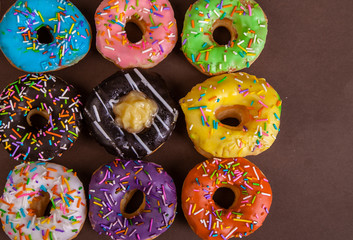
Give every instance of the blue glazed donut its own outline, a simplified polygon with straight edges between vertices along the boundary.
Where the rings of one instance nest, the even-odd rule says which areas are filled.
[[[24,71],[38,73],[58,70],[72,65],[78,62],[86,55],[90,48],[91,40],[91,32],[90,25],[80,11],[70,2],[66,0],[18,0],[6,13],[0,23],[0,47],[6,57],[15,67]]]

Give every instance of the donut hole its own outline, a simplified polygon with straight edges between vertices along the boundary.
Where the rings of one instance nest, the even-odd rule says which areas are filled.
[[[136,43],[143,39],[144,32],[145,32],[141,22],[140,22],[136,19],[130,19],[125,25],[125,29],[128,41],[132,43]]]
[[[48,192],[43,191],[39,191],[37,196],[34,197],[31,204],[30,203],[30,208],[35,215],[39,218],[44,217],[49,217],[51,214],[51,210],[53,207],[52,203],[50,200],[50,196]]]
[[[225,125],[232,126],[232,127],[236,127],[240,125],[241,121],[242,120],[234,117],[230,117],[228,118],[222,119],[220,122]]]
[[[213,201],[220,207],[225,209],[229,209],[234,203],[236,198],[236,194],[235,193],[231,188],[225,187],[219,187],[215,192],[213,196]]]
[[[54,38],[52,34],[51,30],[49,26],[41,26],[37,31],[37,38],[39,43],[44,44],[49,44],[53,42],[54,40]]]
[[[50,200],[46,207],[44,212],[43,216],[47,217],[51,215],[51,209],[54,208],[54,207],[51,201]]]
[[[239,105],[235,105],[231,106],[222,106],[216,110],[215,115],[215,116],[223,125],[223,127],[228,128],[232,130],[242,130],[245,123],[249,121],[250,117],[250,115],[249,110],[245,107],[247,106]]]
[[[221,26],[214,29],[213,34],[213,38],[215,42],[219,45],[227,45],[231,39],[231,35],[228,29],[228,28]]]
[[[232,41],[236,40],[238,36],[236,29],[233,27],[232,22],[230,19],[220,19],[216,20],[212,27],[212,34],[211,41],[215,41],[218,45],[222,46],[227,45]]]
[[[144,210],[146,202],[145,201],[145,194],[141,191],[136,189],[126,193],[123,199],[122,199],[120,207],[121,207],[121,212],[124,217],[128,218],[132,218],[138,215]]]
[[[33,127],[39,130],[42,129],[44,129],[49,123],[50,115],[45,111],[37,109],[32,109],[27,115],[26,119],[29,126]]]

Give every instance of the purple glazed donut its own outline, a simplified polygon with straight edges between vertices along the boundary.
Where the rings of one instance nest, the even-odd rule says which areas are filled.
[[[172,179],[163,168],[159,165],[142,161],[136,161],[116,160],[108,164],[101,166],[92,176],[89,187],[89,219],[94,230],[100,234],[108,235],[113,239],[127,239],[136,240],[153,239],[161,234],[169,228],[175,219],[177,199],[175,185]],[[138,192],[141,194],[141,201],[133,212],[130,204]]]

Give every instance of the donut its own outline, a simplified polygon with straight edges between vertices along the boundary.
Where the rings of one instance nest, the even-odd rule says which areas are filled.
[[[269,212],[272,200],[272,192],[269,182],[259,168],[246,159],[238,158],[217,159],[217,158],[207,160],[199,164],[192,169],[187,176],[183,184],[181,201],[183,211],[188,223],[194,232],[201,238],[205,240],[222,240],[229,239],[233,237],[241,238],[250,234],[257,230],[263,223]],[[228,195],[224,194],[218,196],[223,197],[223,201],[218,198],[218,203],[215,195],[222,189],[229,190]],[[225,202],[226,197],[234,201]]]
[[[87,212],[85,194],[82,183],[72,170],[58,164],[41,162],[32,162],[30,163],[23,163],[15,167],[8,176],[3,195],[0,199],[1,219],[3,229],[10,239],[34,239],[60,239],[65,240],[75,238],[80,231],[85,221]]]
[[[207,75],[216,75],[224,73],[232,72],[247,68],[257,59],[264,47],[267,34],[267,19],[261,7],[254,0],[233,0],[211,1],[198,0],[188,9],[185,15],[182,37],[182,51],[190,63],[200,71]],[[229,32],[230,40],[225,44],[215,40],[215,30],[224,28]]]
[[[178,115],[175,102],[171,98],[163,80],[159,75],[135,68],[128,70],[118,72],[105,80],[93,89],[92,93],[87,98],[84,109],[84,118],[91,134],[109,153],[124,159],[140,159],[152,153],[164,143],[169,137],[174,129]]]
[[[91,41],[91,32],[90,25],[82,14],[72,3],[67,0],[18,0],[6,13],[0,23],[0,47],[6,57],[12,65],[21,70],[28,72],[40,73],[58,70],[73,65],[81,60],[89,52]]]
[[[194,144],[197,151],[207,158],[216,157],[226,158],[231,157],[244,157],[250,155],[256,155],[264,151],[270,147],[275,140],[279,130],[281,110],[281,99],[275,90],[267,83],[265,79],[244,73],[241,72],[237,73],[225,74],[209,78],[204,82],[196,85],[192,89],[185,97],[180,100],[180,104],[185,116],[188,134]]]
[[[127,160],[117,160],[99,168],[92,176],[89,186],[89,219],[94,230],[100,234],[108,235],[113,239],[140,240],[153,239],[163,233],[170,227],[174,220],[176,212],[177,199],[175,186],[173,180],[165,171],[162,167],[156,164],[141,161]],[[138,193],[142,194],[140,204],[134,196]],[[134,208],[129,207],[130,202],[134,202]]]
[[[119,1],[103,0],[96,11],[95,20],[97,31],[96,44],[97,50],[101,53],[103,57],[109,60],[122,69],[137,67],[144,68],[150,68],[156,65],[164,59],[173,49],[177,41],[177,27],[172,6],[168,0],[149,0],[127,1]],[[128,24],[136,25],[136,31],[130,34],[126,31]],[[138,30],[140,30],[142,36],[138,40]],[[135,36],[137,42],[133,39],[128,36]]]
[[[81,106],[82,108],[81,96],[75,89],[75,88],[59,78],[51,75],[41,74],[28,74],[18,78],[18,80],[10,84],[4,89],[0,95],[0,140],[6,149],[15,160],[36,161],[47,161],[51,160],[56,156],[61,156],[65,150],[70,149],[79,135],[82,119]]]

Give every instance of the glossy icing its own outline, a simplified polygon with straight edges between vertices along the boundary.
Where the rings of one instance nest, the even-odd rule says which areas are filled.
[[[0,47],[4,54],[11,63],[21,70],[28,72],[44,72],[53,71],[70,66],[78,62],[86,55],[90,48],[91,38],[91,30],[87,21],[80,11],[70,2],[66,0],[25,0],[27,1],[18,0],[7,12],[0,23]],[[46,44],[39,43],[37,32],[43,26],[47,26],[51,29],[51,33],[53,37],[53,42]]]
[[[121,71],[111,76],[98,85],[87,98],[84,109],[84,118],[89,128],[91,135],[110,153],[123,159],[141,159],[146,156],[151,154],[167,140],[174,130],[178,114],[174,100],[170,97],[169,92],[161,76],[155,73],[140,69],[134,69]],[[122,98],[132,91],[138,91],[143,93],[157,104],[158,110],[153,119],[152,125],[138,133],[130,133],[118,125],[115,120],[115,115],[113,111],[113,106]]]
[[[2,92],[0,96],[0,139],[5,148],[15,160],[38,161],[36,160],[46,161],[51,160],[57,156],[61,156],[63,152],[71,148],[75,141],[79,136],[82,119],[81,107],[82,109],[81,96],[73,86],[69,85],[64,81],[52,75],[40,74],[28,74],[18,78],[16,81],[8,85]],[[45,112],[49,117],[47,125],[40,129],[32,128],[27,121],[27,115],[34,109]]]
[[[141,161],[131,161],[117,160],[99,168],[93,175],[89,186],[90,206],[89,216],[93,229],[100,234],[109,235],[112,239],[141,240],[152,239],[158,236],[167,230],[174,221],[177,202],[176,189],[173,180],[160,165]],[[143,192],[145,196],[145,206],[139,214],[133,217],[129,218],[124,217],[121,210],[121,203],[127,193],[136,189]]]
[[[261,52],[264,47],[267,34],[267,19],[263,11],[255,1],[251,0],[224,0],[220,1],[212,0],[208,1],[198,0],[189,8],[185,15],[182,39],[182,50],[187,59],[199,70],[208,75],[212,75],[230,72],[237,71],[250,66],[254,62]],[[212,36],[215,22],[219,20],[227,20],[233,24],[227,28],[232,28],[236,29],[238,37],[232,41],[227,45],[219,45],[214,41]]]
[[[229,239],[233,237],[240,238],[247,236],[257,230],[263,223],[269,212],[272,201],[272,191],[269,182],[259,168],[246,159],[242,158],[226,159],[215,159],[207,160],[197,165],[190,171],[185,180],[183,186],[181,199],[183,212],[190,226],[193,230],[201,239],[208,240],[222,240]],[[215,192],[221,187],[232,189],[235,195],[234,203],[227,209],[218,206],[213,199]]]
[[[40,162],[35,162],[31,163],[23,163],[17,166],[9,173],[3,194],[0,200],[1,220],[4,230],[10,239],[30,239],[34,240],[47,239],[65,240],[74,238],[80,231],[85,221],[87,211],[85,193],[82,183],[73,170],[57,164]],[[37,198],[42,196],[42,192],[48,193],[52,204],[49,216],[38,217],[35,212],[31,207],[31,203]]]
[[[131,68],[135,67],[148,68],[155,66],[160,62],[171,52],[175,45],[177,40],[177,30],[176,21],[174,17],[174,12],[168,0],[160,0],[156,1],[148,0],[126,1],[119,1],[103,0],[97,9],[95,17],[97,32],[97,49],[104,57],[113,62],[121,68]],[[142,40],[136,43],[131,43],[127,38],[125,30],[125,25],[132,18],[140,24],[144,33]]]
[[[180,100],[180,104],[185,115],[188,133],[195,146],[201,153],[205,152],[204,156],[208,157],[212,156],[225,158],[230,157],[244,157],[248,155],[256,155],[264,151],[270,147],[275,140],[279,130],[281,110],[281,99],[275,90],[267,83],[265,79],[239,72],[239,73],[224,74],[210,78],[204,82],[196,85],[192,89],[185,97]],[[245,111],[238,112],[243,116],[239,117],[243,119],[238,127],[232,128],[222,124],[216,116],[216,111],[222,107],[230,107],[237,106]]]

